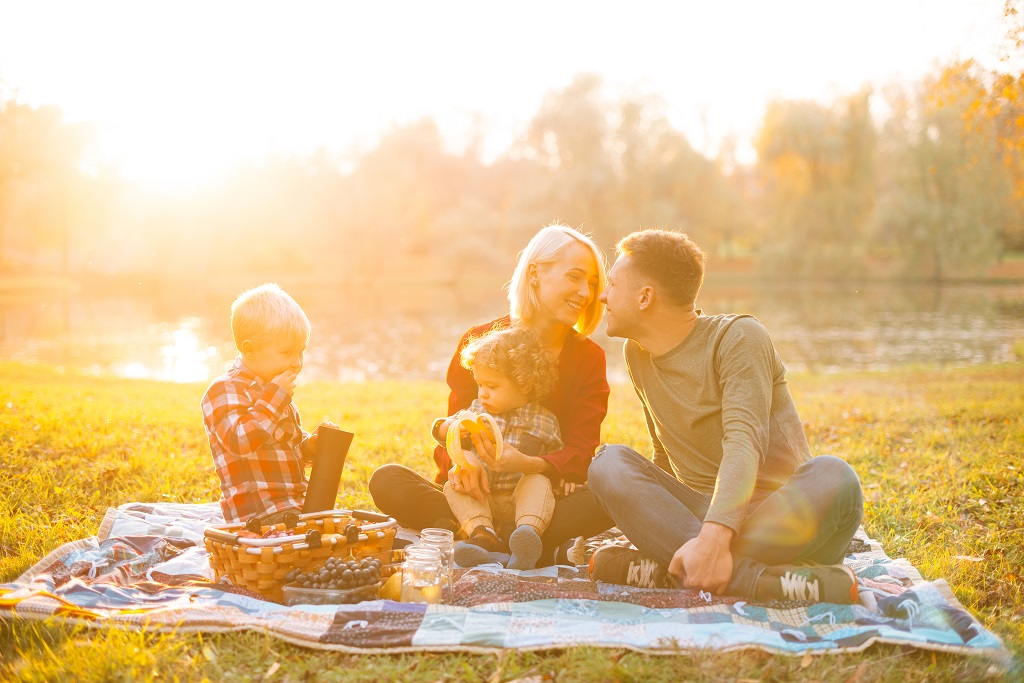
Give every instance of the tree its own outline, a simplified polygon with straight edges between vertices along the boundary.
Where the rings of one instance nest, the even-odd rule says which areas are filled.
[[[598,242],[607,245],[612,243],[618,230],[612,212],[617,179],[609,151],[609,108],[602,94],[603,82],[597,75],[585,74],[576,77],[565,89],[547,95],[527,128],[524,139],[514,151],[513,156],[535,162],[530,169],[534,181],[529,184],[528,203],[524,208],[526,213],[543,215],[542,224],[557,221],[580,226],[594,235]],[[541,225],[524,226],[524,233],[533,234]]]
[[[541,223],[556,220],[582,226],[608,249],[626,232],[641,227],[660,227],[686,230],[713,252],[738,234],[748,232],[751,222],[739,192],[729,183],[716,163],[697,152],[665,116],[663,102],[654,96],[635,95],[614,99],[606,96],[600,77],[582,74],[563,90],[547,95],[514,156],[533,165],[521,167],[523,184],[518,209],[521,215],[543,216]],[[523,242],[539,225],[523,225]]]
[[[992,126],[979,117],[973,125],[965,125],[971,111],[983,102],[986,87],[974,64],[968,62],[948,66],[936,77],[926,79],[911,96],[899,94],[890,99],[894,113],[886,124],[885,187],[877,218],[879,240],[889,246],[902,263],[905,275],[938,281],[968,278],[983,274],[999,253],[999,231],[1009,218],[1010,188],[999,161],[999,150]]]
[[[812,101],[776,101],[769,104],[757,142],[758,168],[767,192],[767,230],[761,250],[762,265],[768,272],[815,278],[854,278],[863,272],[869,222],[874,200],[876,134],[869,110],[870,91],[865,90],[830,107]]]
[[[991,136],[998,162],[1006,176],[1011,189],[1007,214],[999,230],[1000,245],[1006,250],[1024,250],[1024,73],[996,75],[986,93],[977,101],[981,106],[971,106],[965,118],[968,133],[975,133],[982,137]]]
[[[35,108],[9,99],[0,101],[0,269],[10,267],[8,251],[12,238],[17,237],[26,251],[35,254],[45,248],[57,249],[62,254],[61,263],[67,264],[69,217],[68,200],[73,184],[81,179],[79,168],[86,139],[84,128],[64,124],[60,110],[53,107]]]
[[[441,133],[432,119],[424,119],[411,125],[395,129],[381,139],[377,147],[360,159],[354,171],[345,183],[349,214],[338,233],[344,235],[353,270],[368,278],[379,277],[383,266],[391,276],[433,277],[448,281],[458,276],[459,267],[472,267],[475,260],[488,262],[493,252],[492,241],[498,230],[498,209],[489,210],[474,200],[483,170],[478,160],[471,155],[460,156],[447,151]]]

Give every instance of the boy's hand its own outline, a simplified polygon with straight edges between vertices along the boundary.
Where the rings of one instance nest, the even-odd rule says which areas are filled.
[[[318,432],[319,426],[325,426],[331,428],[339,429],[339,427],[332,422],[328,421],[325,421],[320,423],[317,429],[313,431],[309,437],[300,445],[307,460],[312,460],[316,453],[316,449],[318,441]]]
[[[287,370],[272,378],[271,382],[277,385],[283,389],[290,395],[294,393],[295,387],[295,381],[298,375],[293,371]]]

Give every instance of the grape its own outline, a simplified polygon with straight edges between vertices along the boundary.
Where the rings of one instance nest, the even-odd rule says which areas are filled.
[[[289,570],[285,577],[286,582],[303,589],[322,591],[332,590],[337,591],[344,590],[352,594],[332,595],[307,595],[310,604],[326,604],[334,602],[355,603],[370,598],[367,587],[380,582],[383,564],[379,558],[351,556],[347,558],[329,557],[320,566],[303,570],[297,567]]]

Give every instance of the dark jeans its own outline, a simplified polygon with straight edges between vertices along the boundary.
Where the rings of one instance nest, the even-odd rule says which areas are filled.
[[[403,526],[418,530],[435,525],[441,520],[455,520],[440,486],[427,480],[409,468],[395,464],[387,464],[374,471],[368,483],[369,491],[377,508],[395,519]],[[543,551],[537,566],[547,566],[553,563],[556,551],[563,542],[578,536],[590,537],[608,529],[614,524],[598,504],[590,490],[585,488],[557,501],[551,522],[542,537]]]
[[[746,519],[731,546],[735,566],[727,593],[749,598],[765,565],[805,563],[835,564],[841,562],[851,539],[860,525],[863,513],[863,496],[857,475],[845,461],[832,456],[817,456],[799,466],[783,487],[748,504]],[[646,556],[667,567],[676,551],[685,543],[698,535],[710,504],[709,497],[692,489],[632,449],[619,445],[607,445],[598,454],[589,467],[589,485],[599,503],[633,544]]]

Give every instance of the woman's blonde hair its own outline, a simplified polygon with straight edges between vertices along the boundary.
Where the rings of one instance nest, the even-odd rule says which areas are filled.
[[[297,341],[308,342],[311,326],[305,313],[295,300],[274,283],[268,283],[248,290],[239,295],[231,306],[231,328],[236,347],[241,352],[242,343],[246,340],[255,342],[284,337]]]
[[[508,378],[518,391],[532,401],[539,401],[549,394],[555,386],[558,376],[558,363],[544,349],[536,332],[523,326],[514,326],[491,331],[480,337],[470,341],[461,352],[461,364],[467,369],[472,370],[474,366],[485,367]]]
[[[537,295],[530,283],[529,266],[535,264],[540,267],[552,264],[561,259],[567,247],[574,243],[582,244],[591,251],[595,259],[598,275],[598,285],[593,298],[581,314],[573,327],[581,337],[587,337],[598,327],[604,312],[604,304],[598,300],[606,285],[606,262],[603,254],[592,238],[570,227],[554,224],[543,228],[531,239],[527,246],[519,255],[514,273],[509,284],[508,295],[511,317],[515,320],[528,320],[534,316],[539,306]]]

